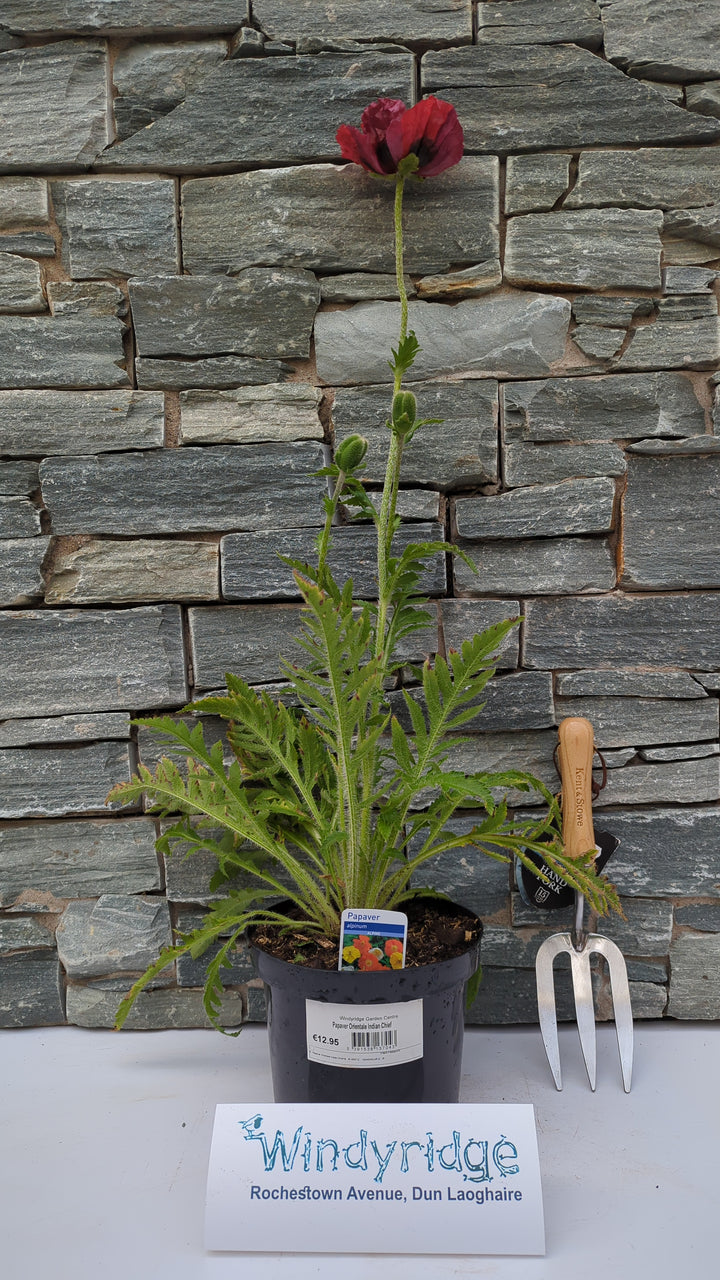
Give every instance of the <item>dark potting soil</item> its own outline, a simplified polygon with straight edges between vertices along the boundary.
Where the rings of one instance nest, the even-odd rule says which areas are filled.
[[[440,905],[420,901],[402,904],[409,920],[405,967],[414,967],[446,961],[462,954],[478,941],[482,927],[475,916],[450,903]],[[301,926],[295,932],[282,931],[279,926],[266,926],[253,931],[252,944],[281,960],[315,969],[334,970],[338,968],[339,939],[304,931]]]

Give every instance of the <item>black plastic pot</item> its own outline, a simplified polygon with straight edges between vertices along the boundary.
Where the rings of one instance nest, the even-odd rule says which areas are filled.
[[[476,944],[460,956],[439,963],[391,971],[361,973],[310,969],[277,958],[251,944],[252,958],[266,989],[269,1042],[274,1096],[276,1102],[458,1102],[464,1025],[464,987],[478,966],[479,938]],[[374,1005],[394,1004],[422,1000],[423,1056],[406,1063],[360,1069],[311,1061],[307,1053],[306,1000],[339,1006]]]

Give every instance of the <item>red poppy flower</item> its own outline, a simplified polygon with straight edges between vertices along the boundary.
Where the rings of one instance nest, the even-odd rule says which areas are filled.
[[[344,158],[359,164],[368,171],[383,175],[396,175],[401,161],[412,153],[419,161],[416,176],[423,178],[436,175],[459,161],[463,153],[463,132],[454,106],[430,95],[408,110],[400,100],[381,98],[367,107],[361,118],[362,129],[342,124],[335,135]]]

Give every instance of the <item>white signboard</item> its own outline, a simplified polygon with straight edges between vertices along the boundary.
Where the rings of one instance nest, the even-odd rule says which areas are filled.
[[[533,1107],[526,1104],[374,1104],[219,1104],[216,1111],[208,1180],[205,1248],[217,1251],[399,1254],[536,1255],[545,1253],[541,1183]]]

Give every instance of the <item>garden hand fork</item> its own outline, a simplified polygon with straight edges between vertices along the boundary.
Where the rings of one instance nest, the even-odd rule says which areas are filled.
[[[590,954],[597,953],[604,957],[608,966],[624,1089],[630,1092],[633,1055],[633,1022],[625,961],[617,945],[608,938],[584,929],[584,896],[576,891],[574,924],[571,932],[553,934],[541,944],[536,957],[536,974],[539,1021],[545,1049],[557,1089],[562,1089],[553,971],[554,958],[562,953],[570,954],[572,979],[579,1038],[591,1088],[596,1086],[596,1038],[590,963]],[[562,720],[559,729],[559,765],[562,787],[562,829],[564,852],[568,857],[578,857],[594,847],[600,852],[595,840],[591,808],[592,796],[592,762],[594,751],[593,727],[589,721],[579,716]]]

